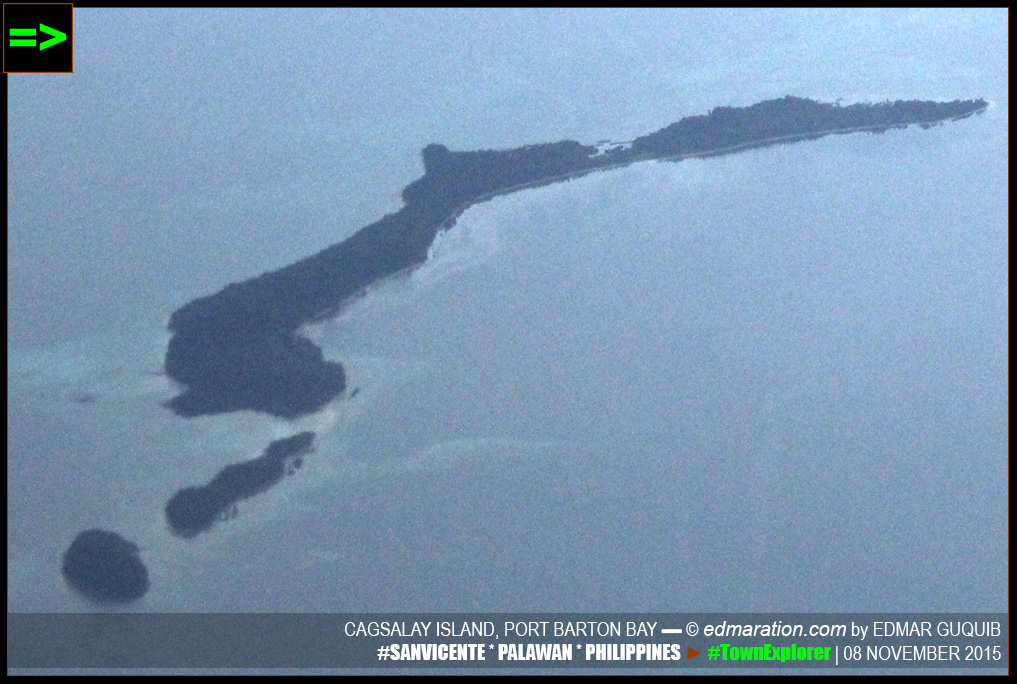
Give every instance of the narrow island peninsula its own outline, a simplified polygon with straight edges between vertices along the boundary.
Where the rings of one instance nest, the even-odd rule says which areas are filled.
[[[691,116],[627,143],[588,145],[567,141],[496,151],[455,152],[435,143],[423,148],[424,175],[401,190],[404,207],[359,230],[346,240],[284,268],[229,285],[217,293],[191,301],[173,313],[168,326],[172,334],[165,360],[165,373],[184,389],[166,405],[181,417],[195,417],[249,409],[290,420],[317,411],[347,389],[342,363],[325,360],[321,350],[299,332],[303,325],[329,317],[377,281],[425,262],[437,234],[452,227],[465,209],[496,196],[648,160],[673,160],[729,154],[753,148],[863,131],[878,133],[911,125],[929,127],[983,112],[989,104],[983,99],[946,102],[901,101],[843,106],[789,96],[744,107],[717,107],[705,115]],[[169,499],[164,512],[170,527],[176,535],[192,539],[231,512],[236,503],[262,493],[297,468],[316,437],[311,431],[271,442],[259,458],[225,467],[206,485],[182,489]],[[148,573],[135,544],[105,529],[82,531],[65,554],[62,570],[68,584],[94,602],[126,602],[141,598],[149,588]]]
[[[232,516],[238,503],[266,491],[279,482],[285,474],[292,474],[301,467],[303,456],[309,452],[314,438],[314,432],[302,432],[290,437],[277,440],[270,443],[260,457],[246,461],[226,466],[206,485],[181,489],[168,502],[165,509],[166,519],[174,533],[184,538],[191,538],[211,528],[215,522]]]
[[[624,144],[593,146],[567,141],[496,151],[454,152],[439,144],[428,145],[422,152],[425,174],[401,190],[405,207],[359,230],[346,240],[284,268],[229,285],[217,293],[191,301],[173,313],[168,326],[172,334],[165,360],[165,373],[186,389],[167,404],[178,415],[187,417],[251,410],[291,419],[317,411],[347,388],[342,364],[324,359],[320,349],[297,331],[305,324],[328,316],[375,281],[423,263],[437,234],[453,226],[457,217],[470,206],[499,195],[648,160],[672,160],[728,154],[753,148],[860,131],[879,133],[915,124],[926,127],[984,112],[988,103],[983,99],[946,102],[900,101],[842,106],[789,96],[744,107],[717,107],[706,115],[687,117],[660,130]]]

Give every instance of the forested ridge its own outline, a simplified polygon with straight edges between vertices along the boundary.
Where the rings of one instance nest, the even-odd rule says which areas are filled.
[[[988,103],[982,99],[946,102],[900,101],[842,106],[789,96],[744,107],[717,107],[705,115],[687,117],[660,130],[606,150],[572,141],[530,145],[510,150],[452,151],[436,143],[423,149],[424,176],[402,189],[405,207],[359,230],[346,240],[284,268],[229,285],[216,294],[196,299],[174,312],[168,325],[172,335],[165,361],[166,374],[187,388],[168,404],[178,415],[195,416],[247,409],[292,418],[318,410],[347,387],[342,364],[324,359],[320,349],[297,332],[302,325],[327,315],[378,280],[424,262],[437,233],[450,227],[466,207],[501,193],[646,160],[707,155],[858,130],[880,132],[913,124],[927,126],[984,111]]]

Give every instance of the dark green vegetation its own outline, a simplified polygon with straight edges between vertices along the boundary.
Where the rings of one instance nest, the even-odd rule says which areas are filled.
[[[181,537],[190,538],[211,528],[216,521],[225,518],[236,504],[267,490],[280,481],[287,471],[287,467],[298,468],[303,455],[309,451],[314,438],[314,432],[303,432],[291,437],[271,442],[260,457],[244,462],[230,465],[221,470],[208,484],[200,487],[188,487],[177,492],[167,503],[165,511],[167,520],[172,530]]]
[[[79,534],[64,555],[62,570],[65,579],[70,586],[89,599],[100,602],[129,602],[142,597],[149,589],[148,571],[138,554],[138,547],[114,532],[92,529]]]
[[[434,143],[422,150],[426,174],[403,189],[404,208],[365,227],[345,241],[291,265],[224,288],[216,294],[194,300],[177,310],[170,319],[171,338],[165,362],[166,373],[186,389],[168,404],[180,416],[199,416],[239,410],[253,410],[291,419],[315,411],[347,389],[342,364],[325,360],[320,349],[298,332],[301,326],[332,314],[374,282],[424,262],[437,233],[451,227],[466,208],[497,195],[642,161],[725,154],[745,149],[859,131],[881,132],[914,124],[926,127],[971,115],[988,107],[984,99],[948,102],[902,101],[841,107],[789,96],[743,108],[719,107],[704,116],[687,117],[659,131],[605,151],[569,141],[498,151],[454,152]],[[236,504],[271,488],[310,449],[315,433],[305,432],[271,443],[259,458],[225,467],[207,485],[180,490],[166,503],[166,517],[173,531],[186,539],[197,535],[228,514]],[[142,597],[149,588],[148,573],[135,545],[110,531],[90,530],[80,533],[63,557],[63,575],[72,588],[96,601],[130,601]]]
[[[345,390],[346,380],[341,364],[324,360],[319,348],[298,333],[299,326],[329,314],[373,282],[423,262],[438,231],[449,228],[466,207],[499,194],[645,160],[721,154],[754,147],[864,130],[875,132],[917,124],[925,126],[970,115],[987,108],[984,99],[948,102],[900,101],[842,107],[789,96],[742,108],[718,107],[706,115],[688,117],[661,130],[599,154],[597,148],[569,141],[498,151],[453,152],[435,143],[422,150],[426,174],[403,189],[404,208],[367,226],[343,242],[289,266],[225,288],[218,293],[192,301],[172,314],[169,327],[173,334],[164,364],[167,374],[187,389],[168,404],[178,415],[195,416],[248,409],[291,419],[317,410]]]
[[[775,138],[806,139],[839,131],[868,130],[881,133],[890,128],[903,128],[910,124],[927,124],[962,118],[985,109],[988,103],[983,100],[956,101],[945,103],[926,101],[899,101],[874,104],[855,104],[844,107],[789,96],[782,99],[762,102],[745,108],[717,107],[707,115],[688,117],[655,133],[638,138],[633,142],[632,151],[652,157],[698,154],[703,150],[736,147]]]

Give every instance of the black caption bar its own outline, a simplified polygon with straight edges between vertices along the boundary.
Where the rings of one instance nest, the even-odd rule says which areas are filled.
[[[1008,668],[1008,613],[926,614],[819,613],[815,614],[183,614],[8,614],[8,669],[31,668],[513,668],[715,668]]]

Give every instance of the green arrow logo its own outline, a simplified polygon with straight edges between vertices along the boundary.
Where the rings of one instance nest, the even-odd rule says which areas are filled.
[[[11,38],[9,43],[11,47],[35,47],[37,43],[34,37],[36,36],[36,29],[12,29],[10,31],[10,36],[27,36],[32,38]],[[60,31],[40,23],[38,30],[53,37],[38,45],[40,51],[52,46],[60,43],[66,40],[66,33]]]

